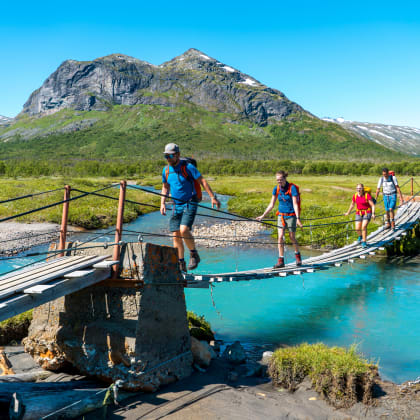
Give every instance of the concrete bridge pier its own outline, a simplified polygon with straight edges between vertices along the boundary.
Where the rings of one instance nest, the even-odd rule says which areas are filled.
[[[192,370],[192,357],[182,276],[179,270],[176,250],[170,247],[141,243],[123,245],[120,273],[123,280],[110,280],[58,299],[35,309],[28,336],[24,341],[25,348],[42,367],[52,370],[59,370],[70,364],[76,367],[81,373],[96,376],[109,382],[121,379],[125,390],[155,391],[161,385],[189,376]],[[74,250],[75,254],[111,254],[108,249]]]

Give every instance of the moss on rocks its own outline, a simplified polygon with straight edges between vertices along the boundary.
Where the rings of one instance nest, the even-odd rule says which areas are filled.
[[[14,317],[8,319],[0,322],[0,345],[6,345],[13,341],[19,341],[28,335],[28,329],[32,319],[32,310],[30,310]]]

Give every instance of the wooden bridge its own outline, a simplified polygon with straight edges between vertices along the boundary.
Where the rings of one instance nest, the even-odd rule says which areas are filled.
[[[117,279],[120,256],[124,207],[125,197],[127,184],[124,180],[120,184],[120,191],[118,212],[113,253],[105,256],[92,255],[88,256],[65,256],[68,210],[69,202],[90,194],[115,199],[98,193],[111,186],[88,193],[77,189],[82,195],[70,199],[70,187],[66,186],[63,201],[51,204],[32,211],[38,211],[56,205],[63,204],[63,213],[58,250],[59,254],[53,260],[42,262],[32,266],[11,272],[0,277],[0,321],[8,318],[58,298],[90,286],[110,278]],[[357,243],[314,257],[305,259],[302,266],[297,267],[295,263],[287,264],[283,269],[264,268],[246,271],[211,274],[188,274],[184,275],[186,287],[197,287],[208,288],[211,283],[248,280],[309,273],[346,263],[350,263],[358,259],[364,259],[381,249],[386,245],[407,235],[406,231],[411,229],[420,217],[420,202],[416,201],[412,191],[410,201],[399,208],[396,218],[396,230],[385,230],[381,227],[367,237],[368,248],[363,248]],[[132,283],[126,280],[127,287],[132,287]],[[10,220],[14,217],[8,217],[0,221]],[[118,285],[124,284],[122,279]]]
[[[210,284],[221,282],[244,281],[268,278],[280,276],[285,277],[289,275],[300,275],[306,273],[312,273],[318,270],[324,270],[334,266],[338,267],[345,263],[352,263],[357,259],[365,259],[369,256],[374,255],[379,250],[384,250],[384,246],[407,235],[406,231],[410,229],[417,222],[420,217],[420,202],[413,201],[407,203],[399,209],[396,218],[396,230],[380,228],[368,235],[367,240],[368,247],[364,248],[356,242],[349,245],[318,256],[303,260],[302,266],[296,266],[296,263],[292,263],[286,264],[284,268],[278,269],[274,269],[271,267],[253,270],[212,274],[193,275],[189,274],[185,275],[187,287],[199,287],[208,288]]]

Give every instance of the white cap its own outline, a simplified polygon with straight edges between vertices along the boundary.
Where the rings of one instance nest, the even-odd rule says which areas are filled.
[[[164,154],[168,154],[179,153],[180,150],[178,145],[174,143],[170,143],[166,145],[165,148]]]

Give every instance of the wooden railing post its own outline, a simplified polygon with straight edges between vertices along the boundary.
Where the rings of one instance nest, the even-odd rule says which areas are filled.
[[[115,244],[121,242],[123,225],[124,207],[126,190],[127,182],[124,180],[120,182],[120,189],[118,210],[116,227],[115,238]],[[115,246],[114,244],[113,260],[118,261],[120,257],[120,245],[116,244]],[[115,264],[113,268],[112,278],[115,279],[118,277],[119,268],[119,264]]]
[[[60,235],[59,250],[64,250],[66,247],[66,241],[67,229],[68,219],[69,201],[67,201],[63,203],[62,221],[61,224]],[[71,187],[68,185],[65,186],[64,196],[64,200],[68,200],[70,199]],[[61,257],[64,256],[64,253],[61,253],[57,256]]]
[[[414,195],[414,177],[411,177],[411,197],[415,196]]]

